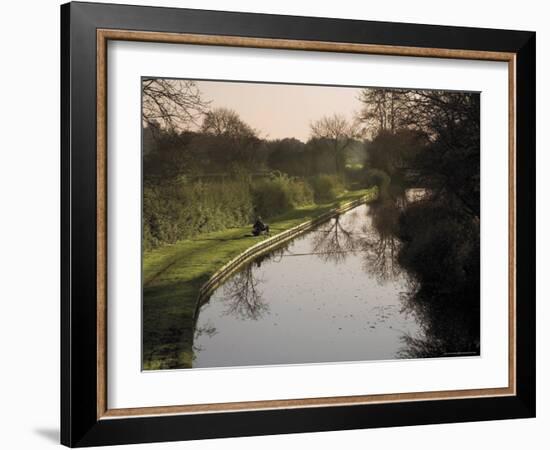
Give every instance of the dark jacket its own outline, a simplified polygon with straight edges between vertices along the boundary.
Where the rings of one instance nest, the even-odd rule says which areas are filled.
[[[257,219],[253,226],[254,229],[258,229],[258,230],[262,231],[266,229],[266,225],[259,219]]]

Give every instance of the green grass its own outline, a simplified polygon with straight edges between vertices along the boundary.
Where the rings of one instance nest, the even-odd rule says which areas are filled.
[[[232,228],[200,235],[191,240],[185,240],[147,252],[143,256],[143,366],[145,370],[191,367],[193,358],[193,315],[200,287],[223,265],[249,247],[266,237],[251,237],[251,225],[240,228]],[[274,218],[269,221],[272,236],[318,216],[342,203],[357,199],[368,194],[375,195],[375,189],[367,190],[347,191],[332,202],[301,207]]]

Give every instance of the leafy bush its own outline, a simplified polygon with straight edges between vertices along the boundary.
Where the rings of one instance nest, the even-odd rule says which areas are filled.
[[[252,185],[252,193],[253,197],[255,214],[267,217],[271,217],[285,212],[297,206],[313,203],[313,192],[310,186],[303,181],[294,179],[284,174],[278,174],[273,174],[270,178],[257,181]]]
[[[309,181],[314,191],[314,198],[316,202],[325,202],[333,200],[344,190],[344,188],[340,178],[335,175],[324,174],[311,177]]]
[[[249,223],[253,209],[252,198],[248,184],[240,181],[218,181],[206,183],[199,181],[197,182],[145,186],[143,194],[143,242],[144,250],[149,250],[163,244],[173,243],[179,240],[188,239],[200,233],[224,229],[229,227],[240,226]]]
[[[314,203],[314,194],[313,190],[310,185],[306,182],[302,180],[293,180],[288,186],[289,191],[291,198],[292,205],[293,207],[310,204]]]

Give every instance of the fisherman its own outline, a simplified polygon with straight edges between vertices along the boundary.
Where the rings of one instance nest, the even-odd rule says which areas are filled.
[[[252,232],[254,236],[258,236],[263,233],[268,234],[269,234],[269,225],[265,224],[262,220],[261,216],[258,216],[253,226],[253,228]]]

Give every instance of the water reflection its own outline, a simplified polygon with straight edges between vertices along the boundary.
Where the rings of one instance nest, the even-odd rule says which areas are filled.
[[[358,241],[356,236],[349,230],[342,215],[338,215],[325,224],[320,226],[312,238],[312,247],[310,253],[318,256],[321,260],[337,264],[345,262],[349,253],[357,250]],[[358,215],[356,211],[345,217],[350,219],[351,221],[355,221]]]
[[[262,276],[256,272],[254,268],[259,268],[264,261],[277,259],[283,254],[284,249],[280,248],[266,255],[259,257],[252,263],[247,265],[227,282],[223,286],[223,303],[227,306],[223,314],[230,315],[242,320],[258,320],[269,311],[269,305],[263,297],[263,293],[261,287],[263,280]]]
[[[362,266],[365,272],[375,276],[381,283],[393,280],[402,274],[402,268],[396,261],[400,243],[396,236],[398,219],[403,203],[402,197],[392,200],[387,199],[382,202],[374,202],[361,212],[355,210],[348,214],[338,216],[319,228],[313,239],[312,254],[316,255],[323,260],[338,263],[344,263],[348,256],[361,253],[363,260]]]
[[[201,309],[195,335],[195,367],[231,366],[472,355],[479,355],[479,232],[474,221],[445,216],[443,211],[437,209],[428,192],[417,192],[413,195],[404,192],[399,196],[386,196],[368,206],[364,205],[337,217],[250,264],[229,279]],[[459,227],[462,233],[459,240],[456,233]],[[430,221],[438,227],[429,226]]]
[[[479,327],[479,305],[475,305],[473,300],[463,297],[464,293],[460,293],[451,288],[444,292],[439,288],[421,286],[418,282],[414,282],[411,290],[404,295],[404,309],[409,311],[416,316],[421,328],[419,333],[415,336],[405,334],[402,338],[404,346],[399,353],[400,358],[418,358],[437,357],[470,356],[480,354]],[[467,295],[472,295],[476,298],[473,292]]]
[[[417,336],[404,335],[403,340],[406,345],[400,356],[410,358],[448,356],[480,355],[480,256],[479,221],[477,217],[450,208],[448,204],[430,198],[404,210],[400,218],[399,235],[403,245],[398,256],[399,264],[412,275],[410,285],[403,297],[404,308],[414,313],[421,327],[421,333]]]
[[[363,245],[366,250],[363,267],[368,272],[376,276],[381,283],[392,279],[401,274],[402,270],[400,266],[396,263],[396,258],[400,243],[396,236],[397,223],[400,209],[396,201],[386,201],[384,202],[376,202],[369,209],[372,225]]]

